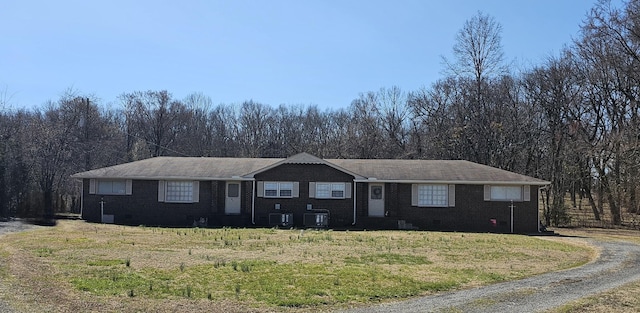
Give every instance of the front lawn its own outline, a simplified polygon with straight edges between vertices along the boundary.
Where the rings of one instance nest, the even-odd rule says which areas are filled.
[[[59,226],[5,236],[0,243],[0,278],[17,293],[6,293],[3,298],[20,309],[37,307],[51,311],[145,311],[166,312],[196,310],[228,312],[233,311],[317,311],[364,305],[515,279],[583,264],[593,258],[593,251],[585,246],[575,246],[556,239],[546,239],[517,235],[399,231],[332,231],[257,229],[221,229],[134,227],[85,223],[81,221],[60,221]]]

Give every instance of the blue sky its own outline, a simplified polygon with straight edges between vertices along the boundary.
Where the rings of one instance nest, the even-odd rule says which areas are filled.
[[[412,91],[431,84],[442,77],[441,56],[450,56],[456,34],[467,20],[480,11],[494,17],[503,26],[502,43],[506,58],[521,69],[542,63],[549,55],[555,55],[578,34],[580,25],[597,0],[433,0],[360,1],[340,0],[282,1],[278,0],[194,1],[134,1],[124,0],[86,1],[4,1],[0,6],[0,91],[15,109],[40,106],[48,100],[57,100],[69,87],[83,94],[93,94],[101,99],[101,104],[116,107],[120,105],[118,95],[126,92],[167,89],[179,100],[194,92],[200,92],[211,97],[214,103],[239,103],[249,99],[274,106],[285,104],[317,105],[321,108],[346,108],[361,92],[376,91],[383,87],[399,86],[403,91]]]

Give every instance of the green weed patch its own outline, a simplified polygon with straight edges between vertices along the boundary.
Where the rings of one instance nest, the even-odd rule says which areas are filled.
[[[562,243],[523,236],[510,235],[388,231],[344,232],[305,230],[202,228],[172,229],[91,224],[75,221],[63,221],[56,227],[30,232],[28,236],[17,234],[5,237],[7,243],[26,253],[25,258],[33,260],[45,258],[51,280],[65,283],[73,289],[68,291],[101,301],[109,298],[150,301],[193,300],[217,302],[231,301],[264,308],[290,310],[321,308],[336,308],[349,304],[359,304],[406,298],[464,287],[499,282],[588,262],[589,250]],[[0,266],[0,274],[11,269]]]

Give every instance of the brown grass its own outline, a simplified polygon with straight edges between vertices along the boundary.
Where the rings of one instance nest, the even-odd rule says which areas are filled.
[[[597,239],[603,241],[622,241],[640,244],[640,230],[622,229],[615,229],[593,228],[553,228],[554,231],[562,235],[568,236],[585,237]]]
[[[614,225],[612,215],[610,211],[608,203],[605,200],[600,214],[601,220],[595,220],[592,208],[586,199],[577,202],[575,207],[567,194],[565,198],[565,203],[567,215],[570,217],[570,221],[565,225],[560,225],[564,227],[591,228],[607,228],[640,230],[640,212],[638,213],[629,212],[628,207],[623,207],[621,210],[621,225]],[[540,200],[538,208],[540,209],[540,217],[543,218],[544,214],[543,210],[544,206]]]
[[[589,313],[617,313],[640,312],[640,282],[635,282],[607,292],[598,294],[598,295],[579,300],[550,312],[561,313],[580,313],[584,312]]]
[[[640,312],[640,280],[594,296],[578,300],[560,308],[548,312],[557,313],[576,313],[580,312],[599,313],[611,313]],[[569,236],[577,236],[593,238],[605,241],[622,241],[640,244],[640,231],[634,230],[610,229],[599,229],[595,228],[587,229],[555,229],[558,233]]]
[[[257,229],[184,229],[133,227],[93,224],[76,221],[62,221],[55,227],[5,236],[0,243],[0,297],[22,311],[75,312],[95,311],[106,312],[138,311],[171,312],[196,311],[219,312],[298,312],[332,310],[354,305],[358,306],[410,296],[430,294],[441,288],[465,288],[529,276],[583,264],[594,256],[593,250],[553,239],[511,235],[398,231],[364,232],[345,232]],[[269,294],[259,294],[257,290],[236,287],[235,297],[229,281],[211,282],[212,278],[198,276],[200,269],[214,274],[222,280],[259,279],[263,272],[279,268],[296,268],[313,269],[318,273],[300,274],[301,280],[291,280],[288,292],[304,292],[317,287],[305,281],[320,282],[328,275],[336,279],[320,296],[321,302],[296,306],[281,305]],[[113,289],[78,289],[78,281],[90,280],[101,270],[111,270],[132,275],[157,283],[157,275],[172,273],[177,280],[191,284],[194,289],[194,297],[167,293],[148,293],[136,288],[133,298],[125,292],[109,293]],[[229,263],[255,261],[275,265],[246,273],[231,270]],[[395,294],[395,279],[423,287],[412,291]],[[211,292],[209,300],[200,289]],[[226,263],[222,271],[215,264]],[[178,284],[172,280],[165,285]]]

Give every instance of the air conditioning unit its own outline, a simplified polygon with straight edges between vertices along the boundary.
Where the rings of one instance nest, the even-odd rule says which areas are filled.
[[[103,214],[101,218],[101,222],[103,223],[110,224],[114,224],[114,222],[115,216],[111,214],[112,215],[107,214]]]
[[[293,214],[291,213],[270,213],[269,216],[269,226],[288,227],[292,227],[293,225]]]
[[[304,216],[304,226],[306,227],[321,228],[328,228],[329,224],[329,213],[327,212],[317,212],[313,213],[305,213]]]

